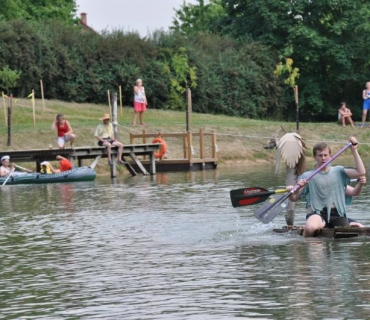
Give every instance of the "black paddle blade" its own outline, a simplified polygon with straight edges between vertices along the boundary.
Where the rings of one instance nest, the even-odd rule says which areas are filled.
[[[250,188],[246,188],[231,190],[230,192],[230,196],[232,204],[233,207],[237,207],[255,204],[260,203],[266,200],[271,192],[267,195],[261,196],[258,194],[269,192],[268,190],[263,188],[257,187],[252,187]],[[250,196],[249,198],[245,199],[242,198],[245,196]],[[255,196],[253,195],[256,194]]]
[[[270,222],[280,213],[286,209],[290,192],[289,194],[283,195],[273,195],[267,200],[263,206],[256,210],[254,214],[257,219],[266,224]]]

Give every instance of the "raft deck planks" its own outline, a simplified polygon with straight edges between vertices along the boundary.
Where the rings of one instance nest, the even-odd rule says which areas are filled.
[[[370,227],[362,227],[364,228],[356,227],[337,227],[335,228],[324,228],[316,231],[315,237],[340,239],[341,238],[349,238],[361,236],[370,236]],[[283,226],[285,227],[273,229],[274,232],[279,233],[289,233],[296,234],[302,236],[304,231],[304,226]]]

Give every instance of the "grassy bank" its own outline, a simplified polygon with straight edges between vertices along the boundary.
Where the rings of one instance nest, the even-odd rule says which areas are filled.
[[[7,128],[5,124],[4,111],[0,112],[0,129],[1,139],[0,143],[2,151],[45,148],[51,143],[56,147],[56,131],[49,129],[57,113],[63,113],[70,122],[77,136],[76,146],[96,145],[96,141],[93,136],[94,130],[103,114],[110,112],[107,105],[84,104],[68,103],[50,100],[45,102],[45,111],[40,100],[36,100],[36,128],[33,127],[33,120],[32,105],[29,99],[16,99],[13,103],[13,126],[12,147],[7,147]],[[217,140],[219,164],[226,164],[236,162],[274,162],[275,151],[262,148],[275,133],[280,137],[286,132],[295,131],[296,126],[295,122],[285,122],[254,120],[243,118],[215,115],[197,114],[193,113],[191,119],[191,130],[196,131],[203,127],[207,133],[213,130],[217,133]],[[342,127],[333,119],[333,123],[300,123],[300,135],[305,139],[308,149],[306,154],[311,155],[312,146],[319,141],[329,142],[334,152],[338,151],[348,140],[348,136],[355,135],[361,143],[360,153],[364,156],[370,155],[370,128],[360,128]],[[130,133],[142,133],[143,128],[148,133],[156,133],[160,131],[164,133],[181,132],[186,132],[186,112],[180,112],[161,110],[153,110],[149,107],[145,114],[146,127],[138,125],[132,128],[133,109],[129,107],[124,107],[121,114],[119,109],[119,140],[126,144],[130,143]],[[169,151],[168,158],[174,158],[181,157],[183,151],[182,140],[169,138],[167,142]],[[205,141],[206,152],[210,153],[211,148],[210,141]],[[197,153],[199,143],[194,139],[194,148]]]

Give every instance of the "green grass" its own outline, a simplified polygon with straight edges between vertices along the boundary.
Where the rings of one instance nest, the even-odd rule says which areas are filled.
[[[31,99],[14,99],[12,110],[13,117],[12,146],[6,146],[7,138],[7,128],[5,124],[4,111],[0,111],[0,144],[3,151],[47,148],[51,142],[56,147],[56,131],[49,129],[57,113],[64,113],[77,135],[76,146],[84,146],[95,145],[96,141],[93,136],[96,126],[100,123],[99,118],[110,111],[108,105],[85,104],[69,103],[52,100],[45,100],[45,111],[40,100],[36,100],[36,128],[33,127],[33,116]],[[287,131],[290,132],[295,131],[296,126],[295,122],[286,122],[259,120],[254,120],[237,117],[192,113],[191,118],[191,130],[196,133],[200,128],[204,128],[206,132],[216,131],[217,135],[218,157],[220,163],[237,160],[243,160],[257,162],[274,162],[275,151],[262,148],[275,133],[280,137]],[[150,105],[145,114],[146,127],[139,126],[132,127],[133,108],[124,106],[122,116],[118,107],[119,121],[118,131],[120,140],[126,144],[130,143],[130,133],[141,133],[145,129],[147,133],[161,133],[186,132],[186,112],[150,109]],[[311,150],[314,144],[319,141],[324,141],[330,144],[334,152],[338,151],[348,140],[351,135],[356,136],[361,143],[360,152],[363,156],[370,155],[370,128],[352,128],[348,126],[344,128],[336,123],[336,119],[331,123],[300,123],[300,134],[308,146],[307,155],[311,155]],[[169,149],[168,158],[182,157],[183,152],[182,139],[169,137],[166,141]],[[205,145],[207,156],[210,156],[211,146],[210,139],[206,138]],[[193,144],[196,154],[199,150],[199,141],[195,137]],[[138,144],[142,141],[134,141]]]

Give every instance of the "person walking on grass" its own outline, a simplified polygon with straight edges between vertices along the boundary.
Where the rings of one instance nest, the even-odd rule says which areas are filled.
[[[134,87],[134,117],[132,125],[135,126],[136,124],[137,119],[137,115],[140,114],[140,121],[141,125],[145,125],[144,120],[144,112],[146,111],[147,105],[147,101],[144,87],[142,86],[142,82],[141,78],[136,80],[136,84]]]
[[[98,125],[95,131],[94,135],[98,142],[98,146],[105,146],[107,151],[108,162],[109,166],[113,164],[111,158],[111,147],[114,146],[118,148],[118,159],[117,164],[122,164],[126,163],[122,160],[123,148],[123,144],[114,138],[113,124],[109,121],[110,119],[110,114],[105,114],[102,118],[98,119],[104,121]]]
[[[346,102],[342,102],[341,104],[341,108],[338,111],[339,116],[339,120],[342,124],[343,127],[345,127],[347,122],[353,127],[354,127],[354,123],[352,119],[352,113],[350,109],[346,107]]]
[[[66,120],[63,114],[58,114],[51,127],[52,130],[57,129],[57,142],[59,149],[64,149],[65,145],[66,142],[70,141],[71,148],[75,147],[74,146],[74,141],[76,137],[71,126],[68,121],[69,120]]]
[[[361,127],[364,127],[367,115],[367,113],[370,108],[370,82],[367,82],[365,86],[365,88],[362,93],[363,103],[362,123]]]

